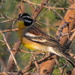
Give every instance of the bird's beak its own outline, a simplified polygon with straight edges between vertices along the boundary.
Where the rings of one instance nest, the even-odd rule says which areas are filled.
[[[22,18],[18,18],[19,21],[22,21]]]

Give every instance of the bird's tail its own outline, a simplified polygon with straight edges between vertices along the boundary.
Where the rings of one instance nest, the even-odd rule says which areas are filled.
[[[74,68],[75,66],[75,59],[74,59],[70,56],[66,54],[63,54],[63,56]]]

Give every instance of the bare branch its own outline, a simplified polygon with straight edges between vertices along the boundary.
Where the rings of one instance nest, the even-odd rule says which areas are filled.
[[[12,75],[18,75],[18,72],[0,72],[0,75],[7,75],[5,74]],[[32,72],[28,72],[21,75],[48,75],[46,74],[41,74],[37,72],[33,73]]]
[[[5,35],[1,32],[1,29],[0,31],[2,35],[6,45],[8,49],[12,56],[16,66],[17,66],[17,69],[20,70],[20,69],[14,56],[8,43],[7,42]]]
[[[6,69],[6,65],[2,57],[0,55],[0,61],[3,71],[7,70]]]
[[[8,32],[13,31],[17,31],[19,29],[17,28],[13,29],[8,29],[0,31],[0,33]]]
[[[43,7],[46,8],[50,9],[54,9],[65,10],[74,10],[75,8],[65,8],[53,7],[44,5]],[[21,0],[24,1],[32,5],[37,6],[41,6],[41,4],[37,4],[32,2],[28,0]]]
[[[12,68],[14,63],[12,62],[14,61],[11,53],[8,60],[7,69],[6,71],[11,71]],[[17,41],[14,45],[11,51],[12,51],[13,55],[15,56],[18,51],[19,47],[21,43],[21,41]]]

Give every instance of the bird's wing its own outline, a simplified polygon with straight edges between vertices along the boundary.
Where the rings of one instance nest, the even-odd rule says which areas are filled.
[[[56,47],[61,47],[63,46],[58,43],[60,42],[58,42],[53,38],[46,38],[42,36],[38,36],[40,37],[27,37],[27,39],[32,40],[30,41],[36,42],[43,45],[47,46]]]
[[[56,39],[50,36],[49,36],[36,27],[31,27],[31,29],[28,29],[24,36],[28,39],[32,41],[40,44],[46,46],[54,47],[55,48],[59,48],[61,50],[62,49],[63,51],[64,48]]]

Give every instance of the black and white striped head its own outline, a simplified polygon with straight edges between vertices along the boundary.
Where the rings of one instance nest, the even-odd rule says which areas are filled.
[[[31,17],[28,13],[21,13],[23,14],[19,14],[19,18],[18,19],[19,21],[23,21],[25,26],[31,26],[33,23],[33,19]]]

